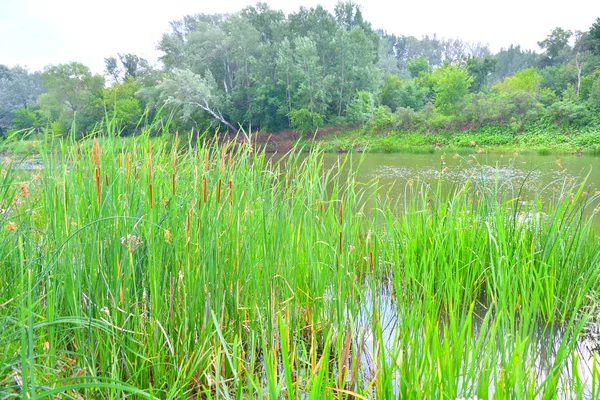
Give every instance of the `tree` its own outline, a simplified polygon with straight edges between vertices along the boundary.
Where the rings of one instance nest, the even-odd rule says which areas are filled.
[[[108,88],[104,89],[104,99],[107,111],[116,121],[125,134],[129,134],[134,132],[142,116],[142,104],[136,96],[136,93],[141,89],[140,85],[136,83],[132,76],[123,82],[117,82]]]
[[[108,58],[104,58],[105,66],[105,71],[106,75],[110,77],[113,81],[114,82],[119,82],[121,73],[120,68],[119,68],[117,59],[114,57],[106,57]]]
[[[66,133],[74,123],[79,132],[87,131],[93,128],[96,123],[101,120],[104,114],[103,98],[104,77],[97,75],[93,75],[88,67],[80,63],[73,63],[56,65],[48,67],[42,74],[42,81],[48,92],[39,96],[38,103],[47,116],[60,124],[62,133]]]
[[[422,72],[423,73],[431,73],[431,68],[426,58],[421,56],[411,60],[407,63],[407,69],[409,70],[411,77],[415,78],[420,76]]]
[[[222,111],[228,105],[227,98],[220,93],[217,88],[217,84],[211,72],[207,71],[204,77],[187,70],[174,70],[172,74],[169,78],[163,80],[156,88],[159,94],[159,98],[166,106],[182,106],[184,120],[193,120],[195,111],[201,110],[205,112],[221,124],[223,124],[236,133],[238,130],[223,116]]]
[[[434,91],[435,95],[434,102],[436,109],[440,111],[443,115],[451,115],[460,113],[460,104],[469,93],[469,88],[473,80],[466,70],[460,67],[448,64],[444,64],[443,66],[434,71],[433,75],[434,83]]]
[[[429,93],[429,89],[420,85],[417,80],[411,79],[413,80],[404,81],[391,74],[387,74],[384,79],[384,83],[380,93],[380,102],[381,104],[390,108],[393,113],[399,108],[410,108],[416,111],[422,109]]]
[[[557,26],[543,41],[538,42],[538,44],[544,51],[541,59],[539,63],[540,67],[542,68],[559,64],[563,64],[567,62],[570,56],[571,50],[572,50],[569,44],[569,40],[573,34],[571,31],[565,30]]]
[[[498,59],[498,66],[496,70],[492,75],[490,81],[493,83],[501,80],[508,76],[512,75],[517,72],[531,67],[537,65],[538,55],[534,52],[529,50],[525,51],[521,50],[520,46],[511,45],[510,47],[506,49],[502,48],[498,53],[494,55],[494,58]]]
[[[511,77],[507,77],[501,82],[495,85],[494,88],[504,93],[525,92],[533,94],[537,93],[540,87],[542,80],[541,76],[533,66],[529,68],[518,72]]]
[[[473,81],[469,90],[473,93],[479,92],[483,89],[488,86],[491,75],[497,69],[499,61],[495,58],[487,56],[482,59],[478,57],[470,57],[467,59],[466,66],[468,73],[473,77]]]
[[[40,73],[30,73],[25,69],[21,67],[7,68],[9,67],[0,64],[0,134],[6,131],[9,127],[14,117],[14,111],[20,108],[26,108],[35,106],[37,97],[45,91]]]
[[[586,37],[586,46],[590,51],[596,55],[600,56],[600,17],[598,17],[591,27]]]

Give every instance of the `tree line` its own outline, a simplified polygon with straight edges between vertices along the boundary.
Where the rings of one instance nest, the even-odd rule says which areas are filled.
[[[320,6],[300,9],[288,15],[260,3],[233,14],[196,14],[171,22],[169,32],[164,33],[158,45],[161,54],[159,67],[134,54],[123,54],[105,58],[105,75],[96,75],[81,63],[50,65],[41,72],[30,72],[23,68],[0,65],[0,132],[50,126],[55,133],[81,135],[100,128],[103,121],[112,120],[123,134],[134,134],[141,125],[158,117],[167,117],[176,129],[236,131],[241,127],[275,132],[292,128],[301,132],[309,132],[323,125],[366,127],[373,131],[394,129],[419,132],[458,131],[494,124],[509,124],[519,133],[528,123],[547,122],[565,127],[600,126],[600,18],[586,31],[576,33],[557,27],[538,43],[541,52],[528,51],[515,44],[493,55],[487,46],[455,39],[432,37],[395,36],[374,28],[362,16],[361,8],[351,1],[337,3],[333,13]]]

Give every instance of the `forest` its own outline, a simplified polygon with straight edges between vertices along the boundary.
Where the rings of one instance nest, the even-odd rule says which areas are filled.
[[[398,36],[377,29],[364,19],[359,5],[351,1],[338,3],[332,13],[321,6],[300,9],[288,15],[261,2],[233,14],[191,14],[170,23],[170,31],[163,34],[158,45],[161,55],[156,65],[133,53],[106,56],[104,75],[93,74],[87,66],[76,62],[45,67],[43,71],[29,71],[23,67],[0,65],[0,134],[49,127],[55,134],[79,137],[102,128],[110,120],[117,124],[121,135],[135,134],[145,124],[158,118],[168,118],[173,129],[200,132],[210,130],[236,132],[240,129],[275,133],[292,129],[305,135],[320,127],[367,127],[371,132],[452,133],[492,126],[509,127],[516,134],[535,124],[553,125],[565,131],[600,127],[600,18],[586,31],[571,31],[557,27],[538,42],[539,52],[523,49],[516,43],[493,54],[487,45],[466,42],[458,38]]]

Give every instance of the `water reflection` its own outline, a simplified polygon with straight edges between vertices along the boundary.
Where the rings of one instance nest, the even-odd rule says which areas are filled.
[[[558,375],[558,381],[556,398],[571,398],[581,396],[586,399],[593,399],[593,366],[596,362],[596,375],[600,364],[594,354],[594,344],[582,338],[573,338],[572,333],[559,326],[545,326],[541,324],[533,324],[531,328],[523,328],[529,331],[526,339],[527,345],[524,352],[520,355],[522,364],[530,368],[537,387],[542,387],[545,381]],[[392,354],[398,354],[396,350],[406,332],[402,332],[402,321],[398,314],[399,306],[397,301],[387,288],[377,292],[376,298],[371,291],[366,294],[364,303],[355,321],[355,332],[359,333],[354,346],[361,346],[360,361],[363,368],[363,375],[366,380],[376,373],[378,361],[373,358],[376,353],[377,339],[373,329],[373,318],[377,318],[381,327],[381,339],[388,365],[399,364],[392,359]],[[472,339],[469,343],[477,342],[481,335],[489,335],[490,325],[495,323],[492,310],[479,303],[472,311]],[[514,353],[521,351],[513,340],[512,333],[499,329],[494,339],[496,343],[496,374],[503,369],[501,361]],[[474,354],[473,349],[464,349],[460,374],[466,375],[468,370],[474,368],[477,372],[480,368],[478,354]],[[474,381],[459,381],[459,397],[467,398],[475,393],[479,384],[477,376]],[[448,340],[444,335],[444,327],[450,322],[441,317],[439,327],[440,341]],[[495,389],[494,372],[492,372],[488,392],[489,398],[493,398]],[[400,376],[395,376],[394,381],[394,396],[400,396]],[[417,337],[415,351],[423,351],[424,342],[422,337]],[[582,392],[577,393],[573,391],[575,380],[581,381]],[[414,327],[414,322],[407,322],[407,326]],[[578,359],[577,363],[572,362],[575,355]],[[488,312],[490,319],[484,323]],[[503,353],[501,347],[508,349]],[[407,353],[412,350],[404,348]]]

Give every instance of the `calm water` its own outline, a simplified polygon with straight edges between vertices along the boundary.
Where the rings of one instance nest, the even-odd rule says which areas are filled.
[[[523,184],[526,189],[541,195],[551,196],[553,188],[560,187],[565,182],[580,182],[587,176],[586,186],[593,190],[600,188],[600,157],[586,156],[546,156],[511,154],[483,154],[461,155],[453,153],[422,154],[366,154],[358,174],[358,179],[366,182],[377,178],[381,184],[391,187],[391,194],[401,196],[407,183],[411,181],[421,181],[433,184],[441,178],[443,182],[460,184],[468,179],[478,183],[497,183],[508,189],[518,190]],[[342,156],[334,154],[325,154],[325,162],[331,166]]]

